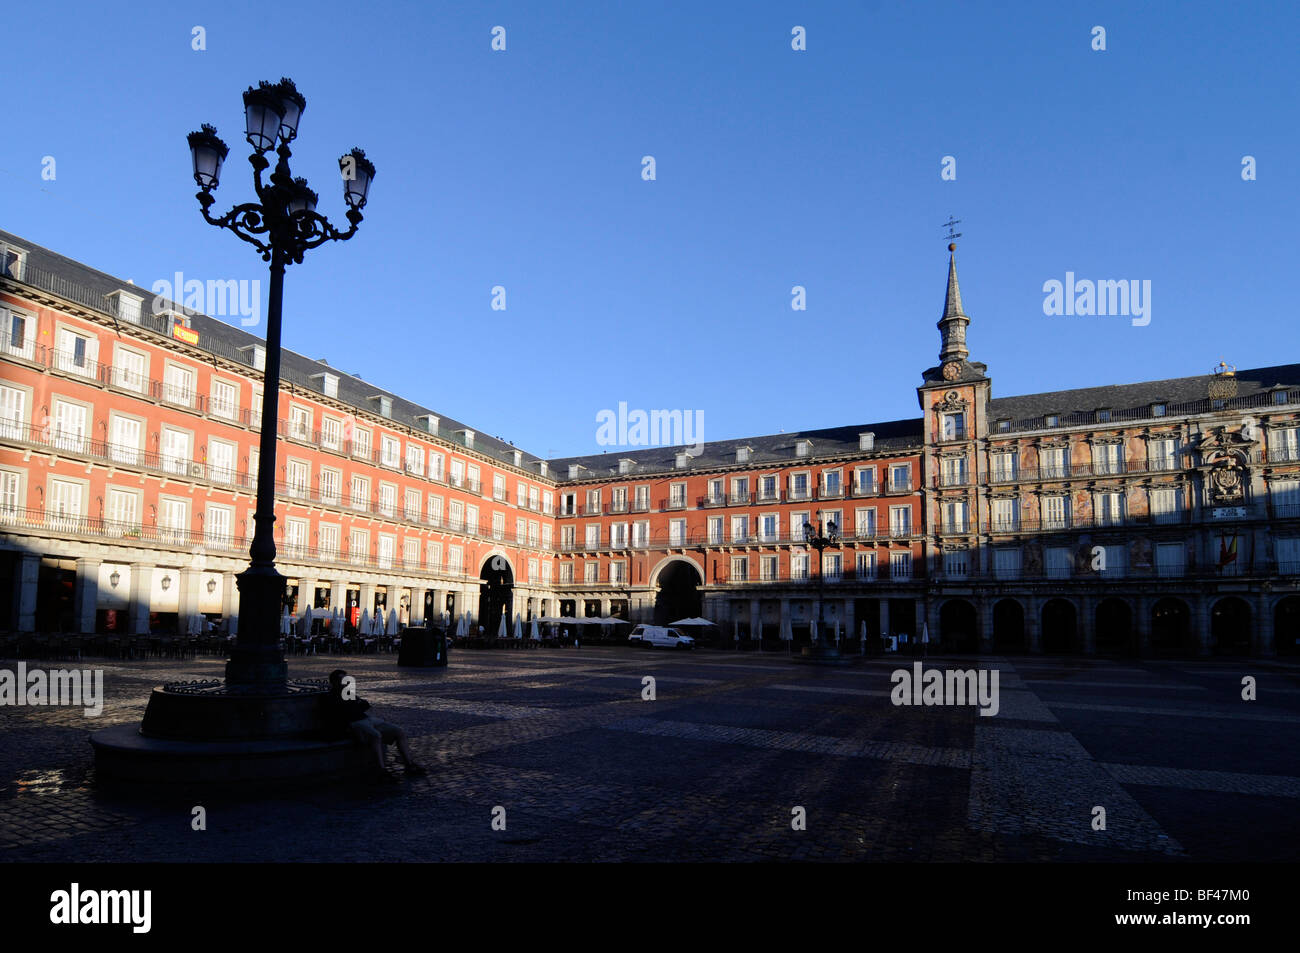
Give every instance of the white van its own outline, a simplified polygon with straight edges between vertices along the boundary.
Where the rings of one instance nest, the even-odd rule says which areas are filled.
[[[648,625],[638,625],[633,630],[628,638],[630,644],[643,646],[649,648],[657,645],[678,648],[692,649],[696,643],[693,637],[681,634],[678,629]]]

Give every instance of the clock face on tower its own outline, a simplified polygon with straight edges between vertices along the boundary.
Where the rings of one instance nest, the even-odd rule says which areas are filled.
[[[942,370],[942,374],[945,380],[955,380],[961,375],[961,367],[959,363],[955,362],[948,362],[943,365]]]

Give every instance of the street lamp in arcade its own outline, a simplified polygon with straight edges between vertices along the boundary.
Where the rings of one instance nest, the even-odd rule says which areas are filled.
[[[817,524],[805,523],[803,528],[804,542],[818,552],[818,632],[817,639],[803,650],[803,655],[810,658],[835,659],[839,657],[838,648],[826,642],[824,632],[824,596],[823,551],[827,548],[838,548],[841,543],[839,528],[833,520],[823,523],[820,510],[817,510]]]
[[[315,210],[318,197],[303,178],[294,178],[290,169],[290,142],[295,139],[306,101],[289,79],[273,84],[265,82],[243,93],[247,140],[253,150],[250,156],[257,202],[240,203],[219,218],[209,214],[228,148],[209,124],[188,136],[201,213],[208,223],[231,231],[256,248],[271,266],[254,539],[250,547],[250,567],[237,577],[240,596],[240,626],[226,671],[227,688],[265,689],[285,685],[288,668],[279,645],[279,620],[287,583],[275,568],[276,549],[273,536],[276,447],[281,351],[281,326],[284,270],[289,264],[302,262],[304,253],[325,243],[350,239],[360,225],[376,167],[357,148],[338,159],[350,228],[342,232]],[[262,176],[272,164],[265,154],[275,147],[278,159],[266,182]]]

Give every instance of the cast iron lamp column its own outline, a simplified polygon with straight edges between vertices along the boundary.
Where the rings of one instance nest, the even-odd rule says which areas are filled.
[[[817,526],[805,522],[803,529],[805,543],[818,552],[818,636],[816,641],[804,650],[804,655],[821,658],[834,658],[839,656],[838,648],[827,645],[824,634],[824,594],[823,551],[827,548],[840,546],[840,534],[835,521],[827,521],[824,527],[821,517],[821,510],[816,510]]]
[[[357,231],[376,169],[361,149],[354,149],[339,160],[350,229],[341,232],[314,209],[318,198],[303,178],[294,178],[289,168],[290,143],[295,137],[306,101],[288,78],[275,85],[265,82],[244,92],[246,139],[254,150],[250,157],[258,202],[239,204],[217,219],[209,211],[228,149],[209,124],[188,137],[201,212],[207,223],[229,230],[254,246],[271,265],[254,538],[250,547],[250,567],[237,577],[240,601],[238,637],[226,669],[226,690],[259,692],[281,690],[287,685],[287,664],[279,644],[279,627],[287,580],[275,568],[276,548],[273,535],[281,348],[281,326],[284,272],[288,264],[302,262],[304,253],[325,243],[350,239]],[[265,153],[277,144],[278,160],[266,183],[262,175],[271,165]]]

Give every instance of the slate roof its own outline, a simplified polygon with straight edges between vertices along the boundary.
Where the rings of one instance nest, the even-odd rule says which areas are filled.
[[[1209,387],[1216,375],[1208,373],[1200,375],[1127,384],[1103,386],[990,399],[988,413],[991,422],[1010,418],[1013,428],[1049,414],[1059,415],[1065,425],[1070,415],[1091,417],[1097,409],[1109,409],[1119,413],[1111,415],[1116,419],[1123,419],[1125,410],[1132,412],[1132,416],[1147,417],[1151,404],[1162,403],[1167,404],[1167,415],[1174,415],[1180,412],[1203,412],[1210,408],[1198,406],[1210,399]],[[1227,406],[1247,406],[1273,389],[1300,390],[1300,363],[1235,371],[1236,394]]]
[[[842,454],[859,453],[859,435],[864,432],[874,432],[874,451],[899,451],[918,450],[922,445],[922,418],[910,419],[708,442],[704,443],[702,453],[692,458],[687,468],[675,472],[688,472],[736,464],[736,448],[747,446],[751,448],[749,463],[753,464],[778,463],[788,465],[796,461],[795,444],[804,439],[812,441],[811,456],[818,458]],[[645,473],[675,470],[676,454],[685,448],[679,445],[632,450],[619,448],[603,453],[562,458],[550,461],[554,477],[560,480],[567,479],[569,465],[578,463],[588,469],[574,479],[595,479],[618,474],[619,460],[626,459],[636,461],[631,473]]]
[[[323,381],[313,375],[328,373],[338,377],[338,401],[377,414],[379,405],[371,397],[384,396],[391,398],[391,421],[428,433],[426,424],[416,418],[431,413],[439,418],[438,436],[453,443],[463,445],[463,438],[454,432],[465,428],[475,432],[473,451],[513,464],[513,451],[519,449],[478,429],[397,395],[383,387],[354,376],[326,363],[283,349],[282,354],[281,380],[297,389],[323,394]],[[120,290],[144,297],[143,313],[150,318],[153,291],[107,274],[0,229],[0,241],[26,251],[26,282],[99,311],[116,313],[107,295]],[[199,348],[229,360],[252,366],[252,352],[241,350],[256,345],[265,346],[265,339],[223,321],[175,304],[173,309],[190,317],[190,327],[200,333]],[[538,456],[523,451],[522,467],[536,472]]]

